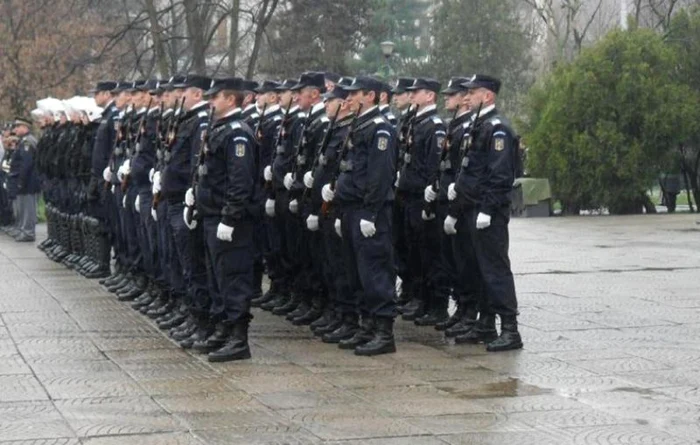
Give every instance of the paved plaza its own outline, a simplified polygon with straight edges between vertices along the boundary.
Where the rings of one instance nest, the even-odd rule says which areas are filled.
[[[433,328],[418,328],[404,321],[397,322],[397,354],[363,359],[314,339],[307,328],[295,327],[282,319],[257,310],[251,329],[252,360],[212,366],[201,356],[181,350],[148,320],[99,286],[49,260],[31,244],[19,244],[2,234],[0,243],[0,444],[176,445],[339,444],[395,445],[408,444],[589,445],[700,444],[700,226],[693,215],[678,215],[520,219],[511,222],[511,254],[521,309],[521,330],[526,348],[520,351],[487,355],[482,347],[450,344]]]

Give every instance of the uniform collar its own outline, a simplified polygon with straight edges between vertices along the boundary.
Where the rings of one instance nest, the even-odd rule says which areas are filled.
[[[364,117],[364,116],[375,111],[379,111],[379,109],[377,105],[373,106],[361,113],[360,118]]]
[[[437,109],[436,104],[431,104],[422,109],[416,113],[416,117],[418,117],[428,113]]]
[[[379,110],[383,112],[385,110],[389,108],[389,105],[387,104],[382,104],[378,106]]]
[[[272,114],[278,111],[280,108],[279,104],[274,104],[273,106],[269,107],[265,110],[265,115]]]
[[[312,107],[310,111],[309,116],[314,116],[320,112],[321,112],[321,110],[325,109],[325,106],[322,100],[320,102],[316,104],[313,106]]]
[[[495,110],[496,107],[494,103],[485,107],[480,110],[480,119]],[[475,120],[476,116],[476,112],[472,115],[471,119],[472,123]]]
[[[193,112],[203,108],[207,105],[208,105],[208,102],[204,101],[200,101],[191,108],[188,112]]]

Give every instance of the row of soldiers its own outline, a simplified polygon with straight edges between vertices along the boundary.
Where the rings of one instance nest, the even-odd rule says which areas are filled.
[[[299,78],[258,83],[238,78],[211,79],[200,75],[176,76],[167,81],[99,82],[93,91],[94,105],[74,105],[75,114],[58,112],[52,103],[39,105],[47,113],[38,147],[38,162],[46,199],[49,238],[38,246],[51,257],[99,281],[111,292],[157,322],[182,347],[206,353],[210,362],[249,359],[248,330],[253,305],[286,318],[296,325],[307,325],[323,341],[365,356],[395,352],[394,321],[398,315],[421,326],[434,326],[459,343],[485,344],[489,352],[522,348],[517,326],[517,303],[508,254],[509,197],[518,171],[518,139],[508,121],[495,109],[500,80],[484,75],[451,78],[446,88],[430,78],[400,78],[393,87],[371,76],[344,77],[322,72],[305,72]],[[437,111],[437,98],[442,93],[451,119],[445,122]],[[449,297],[457,301],[457,312],[448,316]],[[92,107],[103,109],[98,119],[89,119]],[[263,293],[263,274],[270,278],[270,289]],[[495,324],[497,314],[502,322],[500,335]]]

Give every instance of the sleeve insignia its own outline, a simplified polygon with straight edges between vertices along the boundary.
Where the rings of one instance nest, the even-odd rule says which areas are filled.
[[[442,147],[444,147],[445,140],[446,138],[442,136],[439,136],[437,139],[437,144],[438,148],[442,149]]]
[[[384,151],[388,148],[388,144],[389,140],[387,137],[380,137],[378,141],[378,145],[377,146],[380,151]]]
[[[237,143],[235,147],[235,155],[238,157],[243,157],[245,156],[246,148],[245,144],[241,143]]]
[[[495,139],[495,150],[499,152],[504,150],[505,146],[505,142],[504,138],[499,138]]]

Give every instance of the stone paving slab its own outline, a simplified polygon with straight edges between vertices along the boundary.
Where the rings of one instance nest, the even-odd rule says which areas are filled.
[[[386,357],[362,358],[317,341],[306,328],[297,328],[268,313],[256,311],[251,334],[252,361],[210,365],[203,356],[181,350],[146,319],[96,284],[46,259],[38,249],[0,237],[0,445],[224,445],[291,444],[378,445],[512,444],[523,445],[682,445],[697,444],[700,433],[700,233],[692,214],[655,216],[518,219],[511,222],[511,253],[519,298],[525,350],[493,355],[479,346],[455,345],[433,329],[397,321],[398,353]]]

